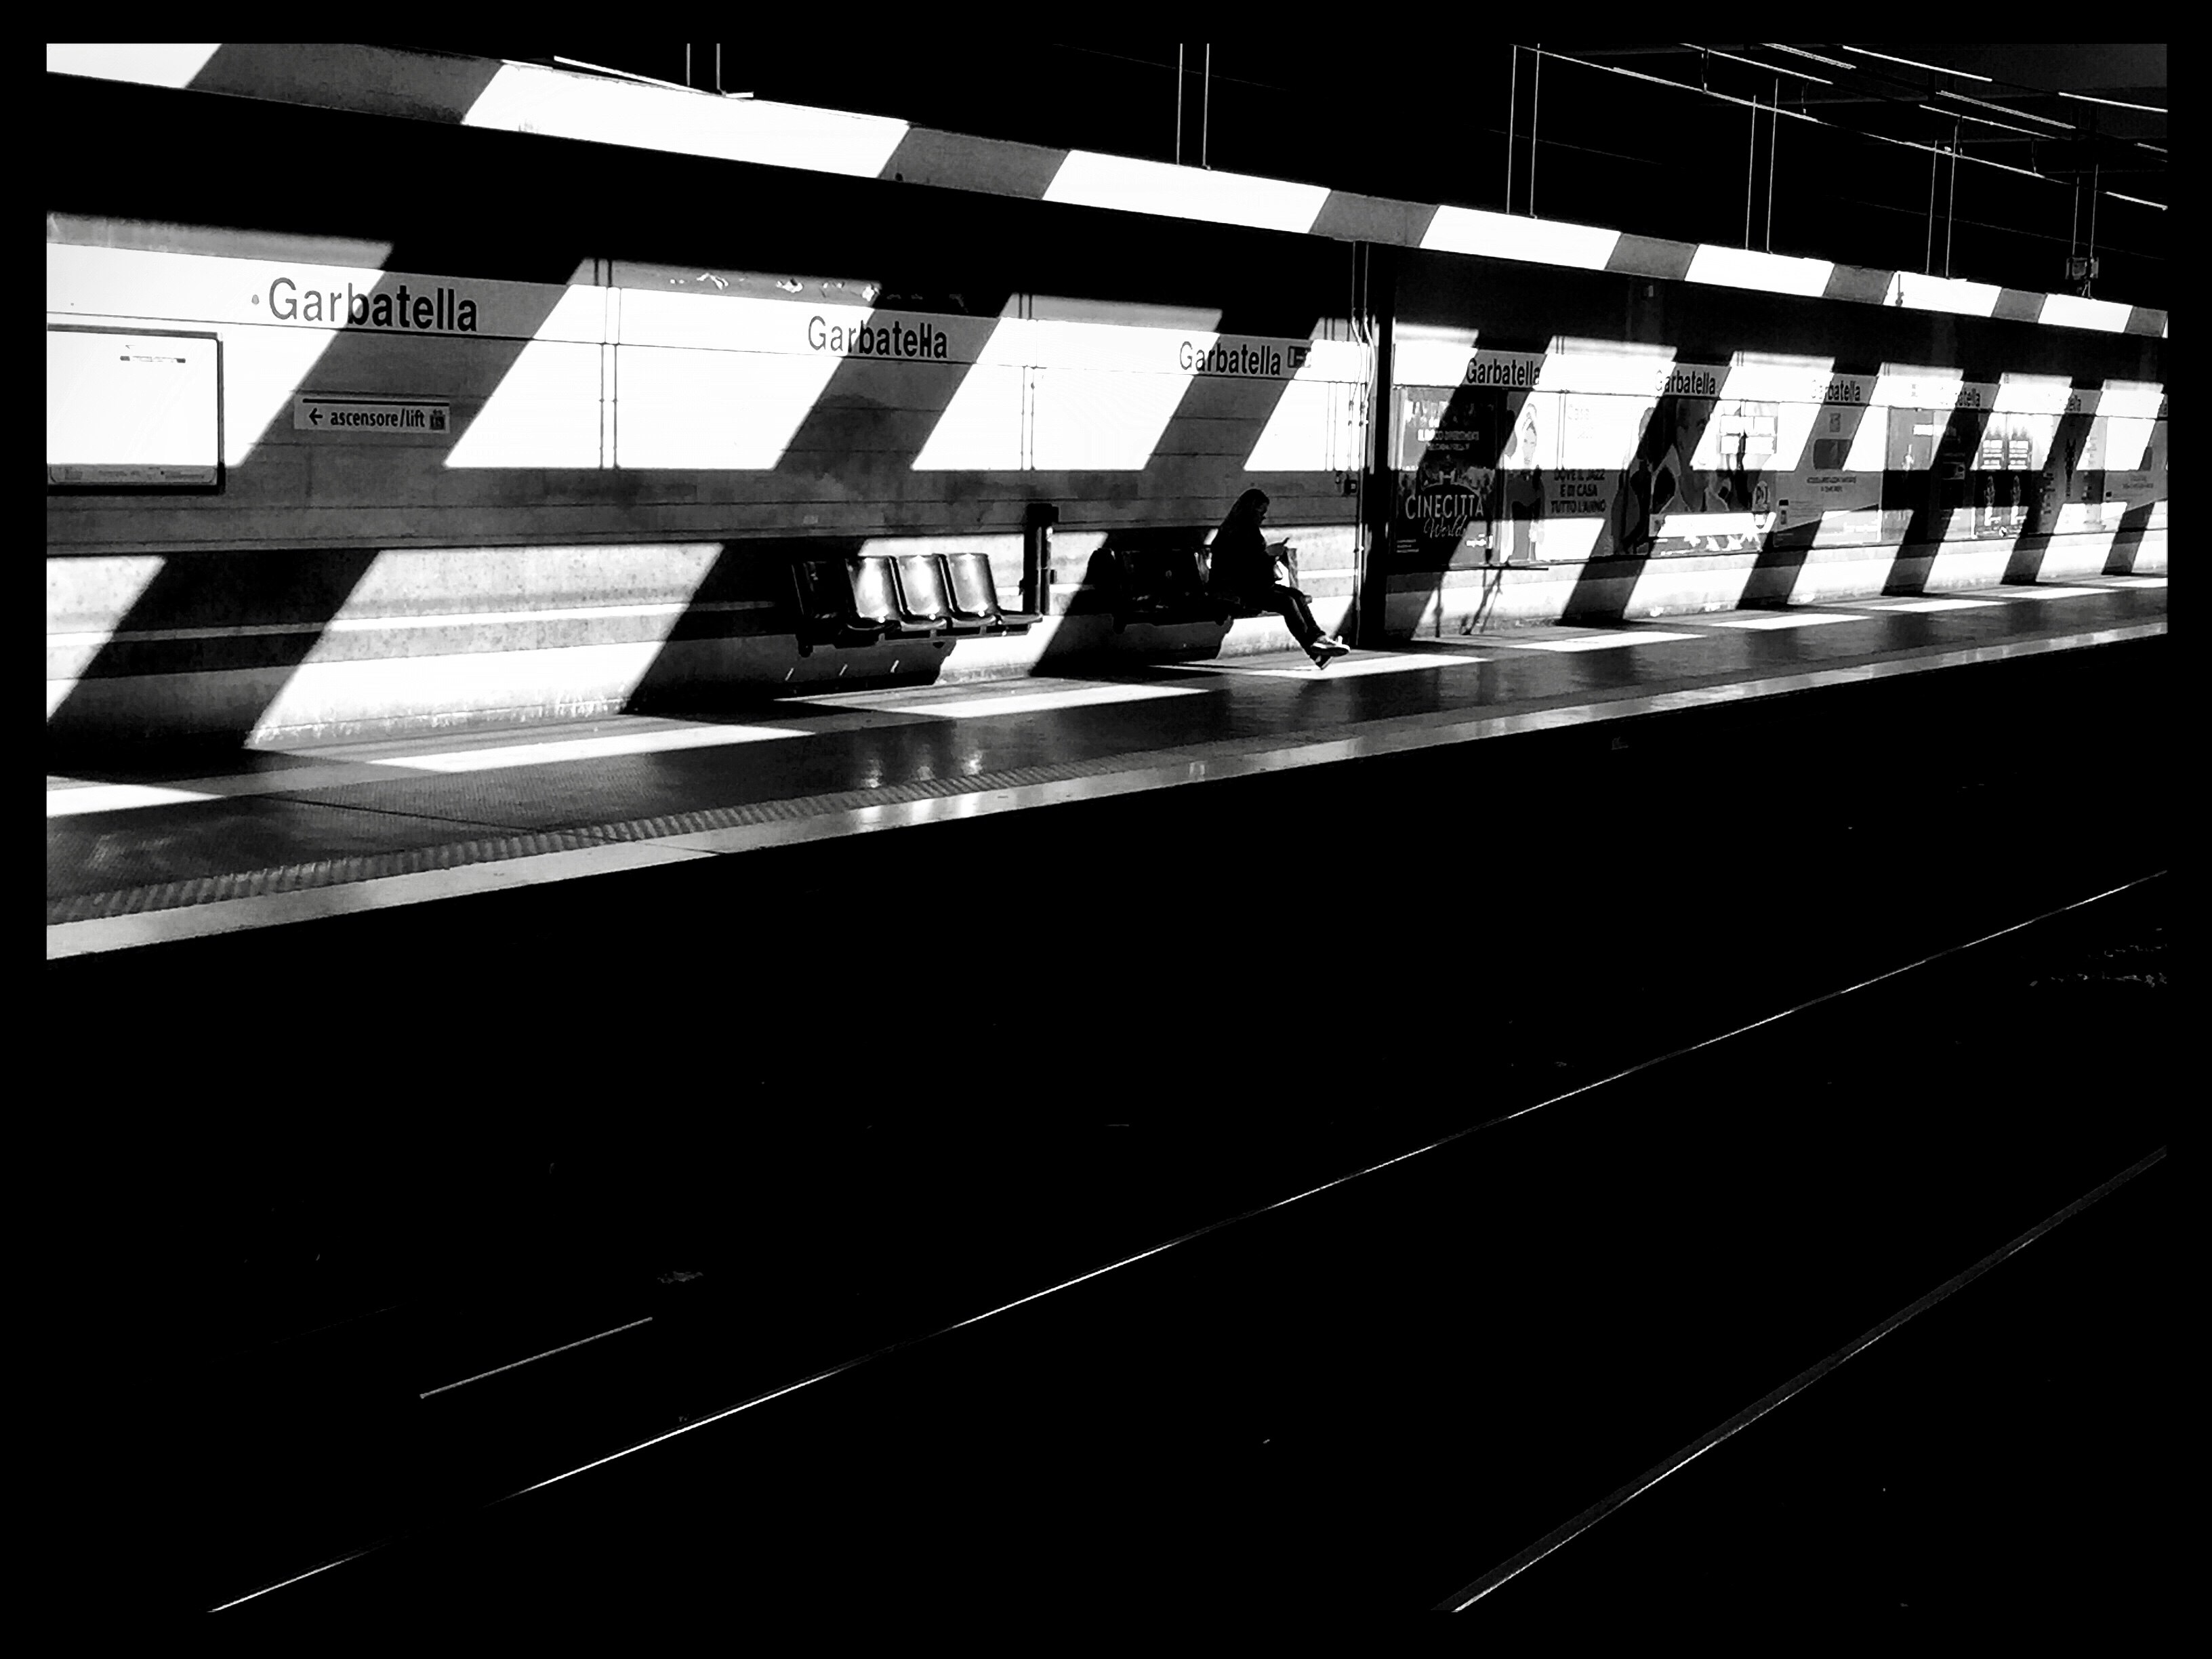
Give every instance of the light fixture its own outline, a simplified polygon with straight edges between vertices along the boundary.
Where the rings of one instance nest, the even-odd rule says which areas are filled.
[[[2021,119],[2026,119],[2067,131],[2077,131],[2070,124],[2024,111],[2016,111],[2004,106],[1993,104],[1942,88],[1935,94]]]
[[[1852,64],[1826,57],[1791,46],[1778,43],[1759,43],[1768,49],[1802,58],[1844,70],[1855,70],[1857,66]]]
[[[1759,62],[1712,47],[1698,46],[1692,43],[1676,43],[1685,49],[1722,58],[1759,70],[1767,74],[1784,76],[1830,86],[1836,84],[1826,78],[1806,72]]]
[[[2166,108],[2128,101],[2061,91],[2056,95],[2075,100],[2164,115],[2170,113]]]
[[[1850,46],[1847,42],[1843,49],[1858,52],[1863,55],[1985,83],[1993,83],[1991,77],[1877,52],[1861,46]]]

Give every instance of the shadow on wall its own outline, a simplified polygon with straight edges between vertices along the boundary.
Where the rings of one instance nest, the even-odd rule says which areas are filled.
[[[1764,466],[1689,467],[1723,398],[1668,394],[1652,401],[1629,465],[1605,475],[1607,509],[1587,560],[1578,563],[1559,619],[1581,625],[1617,625],[1631,615],[1640,580],[1655,562],[1702,554],[1753,554],[1736,604],[1752,609],[1803,602],[1797,590],[1823,521],[1801,501],[1794,521],[1778,492],[1794,477],[1832,468],[1874,411],[1855,405],[1826,405],[1798,456]],[[2039,470],[1984,466],[1988,412],[1960,408],[1937,428],[1919,410],[1890,410],[1885,453],[1897,462],[1878,476],[1879,529],[1867,529],[1868,546],[1886,550],[1889,566],[1878,591],[1893,595],[1920,594],[1946,548],[2004,553],[2003,581],[2038,580],[2062,509],[2079,494],[2095,504],[2104,487],[2100,474],[2076,474],[2094,417],[2078,413],[2063,416]],[[1434,574],[1422,605],[1441,605],[1451,570],[1482,572],[1483,600],[1457,627],[1469,634],[1486,626],[1507,568],[1531,547],[1527,521],[1546,515],[1542,474],[1510,468],[1523,394],[1456,391],[1436,420],[1444,459],[1432,447],[1400,480],[1399,553],[1418,544],[1418,568]],[[2122,511],[2107,573],[2128,569],[2150,523],[2151,507],[2137,503]],[[1712,513],[1747,514],[1752,530],[1669,534],[1670,518]]]
[[[712,562],[633,694],[630,707],[659,708],[719,696],[732,674],[760,689],[826,677],[794,647],[798,608],[789,574],[798,555],[848,556],[872,538],[848,534],[726,539],[731,520],[774,515],[793,502],[850,501],[854,516],[916,519],[908,532],[958,540],[945,521],[972,518],[975,537],[995,541],[1015,531],[1040,487],[1069,486],[1091,520],[1216,506],[1217,497],[1166,497],[1182,474],[1218,483],[1220,506],[1249,479],[1226,456],[1250,453],[1290,382],[1185,386],[1144,471],[1094,477],[1024,471],[917,472],[913,464],[945,412],[960,376],[918,377],[924,407],[893,407],[880,362],[840,363],[774,468],[753,471],[510,465],[453,468],[448,455],[475,436],[527,349],[524,339],[471,341],[451,435],[379,434],[340,447],[328,433],[295,431],[289,389],[229,472],[225,495],[188,502],[185,527],[212,540],[256,517],[341,519],[356,535],[390,537],[392,550],[436,550],[429,537],[471,531],[510,547],[552,507],[619,559],[604,528],[635,514],[653,521],[653,540],[717,541]],[[48,720],[49,750],[82,765],[88,750],[125,748],[191,728],[196,745],[240,747],[266,727],[303,664],[392,659],[426,650],[410,619],[428,612],[450,618],[453,637],[432,642],[429,652],[509,651],[568,641],[531,617],[532,599],[472,577],[463,552],[441,567],[395,564],[362,593],[380,549],[296,549],[172,553],[124,615],[110,623]],[[296,383],[386,388],[397,372],[387,337],[351,330],[322,340]],[[938,678],[949,645],[911,641],[895,652],[852,652],[836,664],[844,677],[914,684]],[[1076,624],[1048,635],[1047,659],[1079,656],[1099,643],[1079,603]],[[1203,527],[1124,525],[1109,532],[1129,544],[1203,541]],[[1218,651],[1223,629],[1173,643],[1181,652]],[[544,308],[512,324],[520,334],[544,322]],[[320,725],[328,709],[284,710]]]
[[[808,637],[793,570],[799,560],[843,562],[861,556],[871,538],[821,537],[726,543],[627,703],[626,713],[708,718],[757,711],[763,702],[786,694],[921,687],[939,682],[963,649],[989,650],[1000,641],[1024,641],[1024,672],[1042,674],[1103,666],[1116,659],[1202,660],[1219,656],[1231,625],[1220,602],[1204,592],[1202,552],[1212,526],[1185,525],[1124,526],[1107,532],[1088,559],[1081,586],[1057,617],[1023,631],[946,635],[917,623],[917,633],[870,641]],[[1194,580],[1146,585],[1141,573],[1188,570]],[[1000,603],[1008,609],[1012,584],[996,579]]]
[[[847,559],[860,552],[866,538],[848,536],[725,542],[627,701],[626,713],[708,717],[746,708],[799,683],[821,689],[851,678],[838,673],[834,647],[817,647],[811,668],[794,644],[800,623],[793,571],[799,557]],[[934,679],[944,653],[909,649],[904,672],[882,677],[886,684],[927,684]]]
[[[190,698],[192,735],[183,746],[208,750],[234,750],[246,745],[297,668],[309,657],[379,555],[374,550],[329,549],[170,553],[46,720],[46,743],[50,770],[108,769],[137,757],[149,743],[178,747],[179,699]]]
[[[264,726],[303,664],[366,660],[390,653],[393,629],[334,633],[331,625],[356,598],[382,548],[224,545],[239,539],[290,540],[270,529],[274,519],[296,534],[309,514],[342,522],[350,537],[405,546],[427,514],[441,512],[453,447],[465,441],[562,291],[550,288],[502,324],[517,337],[474,340],[450,380],[453,432],[366,434],[338,443],[331,433],[295,430],[294,393],[317,386],[390,396],[395,377],[419,372],[408,353],[418,343],[371,327],[338,331],[253,329],[252,343],[225,347],[225,419],[236,422],[247,396],[264,399],[258,429],[226,434],[231,453],[221,495],[82,499],[48,510],[72,514],[158,507],[162,534],[202,545],[160,555],[160,568],[118,619],[95,618],[104,635],[46,720],[48,756],[76,766],[112,762],[151,741],[206,750],[241,748]],[[458,594],[379,593],[366,619],[378,623],[423,609],[451,612],[466,603]],[[560,474],[580,489],[617,501],[639,484],[634,475],[592,471]],[[545,484],[486,471],[488,504],[543,501]],[[397,299],[406,278],[388,271],[356,290],[365,307],[379,295]],[[50,544],[49,565],[66,567],[79,553]]]
[[[135,538],[175,549],[134,602],[60,623],[50,744],[129,746],[192,726],[206,743],[239,744],[273,726],[354,725],[353,708],[331,718],[338,679],[375,680],[370,721],[407,708],[473,711],[466,691],[409,672],[407,658],[639,639],[649,624],[607,630],[574,612],[641,601],[676,609],[665,650],[636,689],[641,705],[709,689],[716,664],[741,663],[772,686],[794,663],[782,536],[818,513],[828,547],[848,550],[856,537],[1013,538],[1030,500],[1055,500],[1085,535],[1149,520],[1212,521],[1253,483],[1285,502],[1330,496],[1330,473],[1245,473],[1292,380],[1193,374],[1126,420],[1105,368],[1074,370],[1042,466],[1026,427],[965,426],[954,404],[972,371],[952,362],[936,374],[851,354],[829,364],[782,446],[750,468],[615,466],[599,410],[569,431],[567,360],[594,346],[535,337],[580,270],[607,282],[619,259],[648,288],[668,269],[818,269],[882,284],[882,302],[969,316],[980,339],[1013,295],[1054,295],[1078,323],[1160,319],[1172,313],[1212,333],[1291,338],[1337,331],[1344,250],[1091,210],[918,193],[893,183],[748,172],[757,210],[739,229],[688,210],[728,184],[727,163],[628,152],[431,124],[386,122],[387,161],[338,205],[271,203],[269,228],[240,229],[222,170],[240,154],[324,152],[362,130],[362,117],[239,97],[198,100],[171,137],[161,174],[118,177],[82,157],[59,168],[53,206],[89,246],[269,260],[270,272],[307,267],[352,265],[356,294],[396,300],[400,271],[487,284],[477,336],[407,337],[368,326],[326,336],[302,307],[296,334],[264,327],[226,350],[228,472],[220,496],[134,500],[111,524],[98,516],[120,502],[50,507],[50,569]],[[615,586],[602,595],[572,580],[534,595],[493,568],[537,545],[611,548],[629,542],[686,544],[686,572],[710,565],[696,594],[607,556]],[[453,429],[432,443],[410,434],[294,430],[294,392],[392,396],[432,392],[450,401]],[[425,199],[410,180],[465,163],[479,177],[539,176],[555,162],[581,215],[549,222],[525,195]],[[390,88],[397,114],[466,106],[497,64],[404,64]],[[64,89],[73,118],[130,128],[176,95],[89,82]],[[195,89],[240,92],[268,82],[266,49],[223,46],[200,70]],[[988,466],[915,467],[949,416]],[[1079,611],[1049,635],[1052,657],[1081,654],[1101,623]],[[389,560],[376,551],[501,549],[498,559]],[[1091,436],[1115,453],[1093,466],[1079,459]],[[434,639],[410,621],[429,612],[445,619]],[[325,664],[362,665],[360,676],[321,676]]]

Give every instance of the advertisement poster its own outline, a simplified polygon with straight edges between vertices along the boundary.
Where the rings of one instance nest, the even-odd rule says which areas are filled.
[[[1791,521],[1792,507],[1778,497],[1798,457],[1782,458],[1782,406],[1772,401],[1721,397],[1729,371],[1717,365],[1674,365],[1650,395],[1575,386],[1536,390],[1542,359],[1479,353],[1469,361],[1465,385],[1400,388],[1393,436],[1398,490],[1395,550],[1399,568],[1428,569],[1492,563],[1531,564],[1553,557],[1644,556],[1751,550]],[[1837,504],[1879,508],[1879,469],[1862,484],[1838,468],[1818,493]],[[1820,509],[1809,501],[1796,511],[1809,524]]]
[[[1855,447],[1862,459],[1868,454],[1860,440],[1861,425],[1881,416],[1864,408],[1863,391],[1856,398],[1826,402],[1818,408],[1799,458],[1802,465],[1776,478],[1773,486],[1778,527],[1789,542],[1809,542],[1816,532],[1826,545],[1872,544],[1881,538],[1881,492],[1887,434],[1872,441],[1872,465],[1855,465]]]
[[[1813,398],[1725,395],[1731,372],[1719,365],[1673,364],[1656,393],[1566,386],[1536,390],[1543,360],[1475,354],[1463,385],[1402,386],[1395,390],[1391,438],[1396,491],[1392,562],[1398,569],[1429,571],[1565,559],[1692,556],[1780,549],[1990,539],[2116,527],[2127,510],[2164,497],[2164,423],[2154,410],[2109,416],[2075,403],[2064,412],[1997,411],[1998,385],[1837,374]]]
[[[1462,551],[1477,562],[1485,557],[1498,425],[1504,419],[1505,392],[1469,388],[1403,387],[1397,389],[1394,446],[1397,493],[1395,520],[1395,562],[1405,568],[1435,569],[1449,566]]]
[[[1778,510],[1771,472],[1777,463],[1778,405],[1670,390],[1658,398],[1645,417],[1634,450],[1620,474],[1593,556],[1644,556],[1749,550],[1760,545]],[[1701,375],[1703,371],[1677,370],[1668,385]]]
[[[1394,560],[1400,568],[1431,570],[1486,562],[1528,562],[1540,558],[1543,522],[1556,506],[1557,395],[1492,386],[1403,387],[1397,389],[1393,449],[1397,489]]]
[[[2166,500],[2166,421],[2161,417],[2154,422],[2146,436],[2142,454],[2132,467],[2108,471],[2105,476],[2106,497],[2122,510],[2147,508],[2151,503]]]

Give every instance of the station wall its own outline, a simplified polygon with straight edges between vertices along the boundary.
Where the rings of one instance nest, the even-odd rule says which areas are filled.
[[[62,741],[193,734],[248,742],[343,738],[436,724],[586,716],[817,681],[1001,677],[1097,654],[1255,651],[1288,644],[1279,623],[1115,628],[1096,556],[1132,535],[1202,538],[1245,488],[1265,489],[1322,622],[1376,645],[1419,631],[1622,617],[2165,564],[2166,459],[2162,340],[1369,245],[757,167],[130,88],[74,88],[80,119],[163,124],[175,152],[159,177],[63,161],[48,220],[47,721]],[[789,562],[797,551],[985,550],[1010,606],[1024,576],[1024,523],[1040,503],[1055,510],[1042,623],[1027,635],[803,653],[793,638]],[[228,182],[226,161],[271,148],[355,149],[368,139],[392,158],[334,194],[284,198]],[[424,176],[493,183],[425,193]]]

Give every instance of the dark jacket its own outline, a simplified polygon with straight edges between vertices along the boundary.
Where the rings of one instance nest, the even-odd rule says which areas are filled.
[[[1219,529],[1212,542],[1209,585],[1213,590],[1235,596],[1263,594],[1276,583],[1275,561],[1259,524],[1248,515],[1233,513]]]

